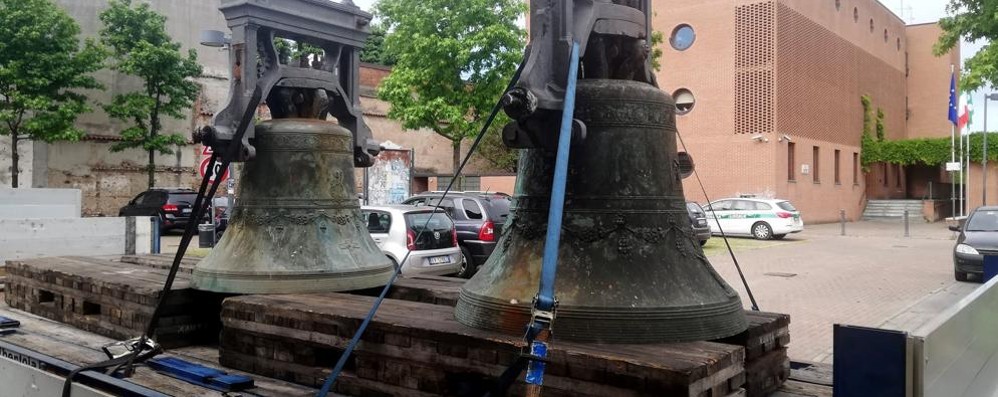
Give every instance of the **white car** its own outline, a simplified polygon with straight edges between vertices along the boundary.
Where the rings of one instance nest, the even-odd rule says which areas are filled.
[[[784,238],[787,234],[803,232],[803,221],[800,213],[789,201],[776,199],[736,198],[730,198],[715,201],[704,206],[712,234],[720,234],[750,236],[763,240]]]
[[[401,263],[403,275],[423,274],[428,275],[447,275],[457,273],[462,266],[463,258],[461,250],[458,245],[455,225],[444,210],[434,212],[432,208],[401,205],[389,206],[363,206],[361,211],[367,223],[368,231],[378,246],[393,262],[397,266]]]

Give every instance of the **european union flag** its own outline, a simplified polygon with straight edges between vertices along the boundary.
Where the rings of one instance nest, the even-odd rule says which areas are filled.
[[[948,118],[954,125],[958,125],[959,120],[958,109],[958,99],[956,90],[957,88],[956,77],[955,73],[951,73],[951,83],[949,105],[949,114]]]

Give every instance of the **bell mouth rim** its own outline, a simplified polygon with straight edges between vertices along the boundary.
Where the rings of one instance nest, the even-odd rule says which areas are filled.
[[[601,317],[610,318],[633,318],[635,314],[642,315],[641,318],[653,319],[655,316],[645,316],[641,314],[661,314],[666,315],[670,318],[686,318],[675,315],[688,314],[690,318],[699,317],[705,315],[722,314],[731,311],[733,306],[737,306],[741,310],[745,309],[738,294],[728,297],[727,301],[717,302],[695,306],[669,306],[637,308],[628,306],[595,306],[559,305],[557,310],[559,315],[586,314],[598,313]],[[459,301],[466,301],[481,307],[502,308],[507,311],[520,312],[526,314],[530,313],[529,300],[514,304],[497,299],[490,298],[461,289]]]

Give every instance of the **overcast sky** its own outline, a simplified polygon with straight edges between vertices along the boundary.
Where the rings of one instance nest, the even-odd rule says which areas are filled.
[[[910,24],[934,22],[946,15],[946,6],[950,0],[878,0]],[[974,95],[974,101],[976,109],[972,130],[983,130],[983,92],[979,92]],[[961,50],[963,58],[967,58],[975,53],[981,47],[981,43],[964,43]],[[364,10],[370,10],[372,6],[378,0],[352,0]],[[988,111],[998,118],[998,104],[991,104]],[[939,111],[945,114],[946,108]]]

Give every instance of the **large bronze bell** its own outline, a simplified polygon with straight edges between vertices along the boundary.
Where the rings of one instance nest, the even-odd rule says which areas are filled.
[[[289,293],[326,292],[363,289],[386,285],[394,269],[388,258],[380,251],[362,223],[354,182],[352,134],[333,122],[315,119],[278,119],[257,124],[255,143],[257,155],[254,161],[245,163],[241,174],[236,203],[230,223],[218,246],[197,265],[193,273],[193,285],[198,289],[227,293]]]
[[[740,296],[713,270],[693,234],[686,208],[677,153],[674,103],[670,96],[648,84],[619,80],[579,80],[575,116],[587,126],[586,137],[571,148],[564,220],[555,288],[558,305],[552,331],[558,339],[603,343],[648,343],[708,340],[732,336],[747,328]],[[537,293],[555,157],[550,152],[532,148],[521,153],[513,214],[505,225],[499,246],[481,270],[462,287],[455,317],[464,325],[522,335],[529,318],[531,300]]]

